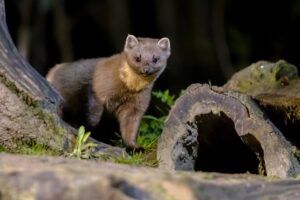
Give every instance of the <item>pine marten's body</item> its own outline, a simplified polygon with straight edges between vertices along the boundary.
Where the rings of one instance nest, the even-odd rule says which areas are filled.
[[[141,119],[149,105],[152,87],[155,81],[162,72],[166,66],[168,57],[170,56],[170,43],[168,38],[163,38],[159,40],[148,38],[139,38],[129,35],[126,40],[124,51],[120,53],[107,58],[91,59],[68,63],[59,64],[52,68],[48,74],[47,79],[60,93],[64,99],[63,112],[70,112],[79,116],[86,117],[89,126],[94,127],[99,123],[104,110],[114,114],[118,119],[123,140],[128,148],[136,148],[136,139]],[[85,113],[81,113],[84,109]]]

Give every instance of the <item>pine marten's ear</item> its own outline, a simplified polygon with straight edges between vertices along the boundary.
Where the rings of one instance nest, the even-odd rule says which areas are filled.
[[[170,40],[168,38],[164,37],[165,38],[160,39],[157,44],[162,50],[166,51],[170,51]]]
[[[125,51],[127,50],[131,50],[133,48],[137,45],[138,45],[138,41],[136,37],[133,35],[128,34],[127,39],[126,37],[125,48],[124,46]]]

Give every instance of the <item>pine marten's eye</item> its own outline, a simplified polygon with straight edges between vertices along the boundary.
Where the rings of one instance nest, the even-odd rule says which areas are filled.
[[[159,59],[159,57],[153,57],[152,61],[153,63],[157,63],[157,62]]]
[[[135,56],[134,58],[136,62],[141,62],[141,55],[137,55],[139,56]]]

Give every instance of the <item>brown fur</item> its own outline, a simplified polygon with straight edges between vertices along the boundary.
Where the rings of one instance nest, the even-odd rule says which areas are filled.
[[[46,79],[59,91],[65,100],[64,109],[79,115],[81,110],[85,110],[88,124],[93,127],[99,123],[104,110],[114,114],[119,121],[121,134],[124,141],[127,146],[132,148],[136,148],[136,138],[141,120],[149,104],[151,95],[152,85],[165,68],[170,52],[170,44],[167,38],[159,40],[147,38],[139,38],[129,35],[126,40],[125,46],[123,52],[107,58],[92,59],[77,61],[78,62],[60,64],[53,67],[49,72]],[[82,97],[88,97],[83,100]],[[141,57],[140,61],[137,57]],[[160,58],[155,62],[156,58]]]

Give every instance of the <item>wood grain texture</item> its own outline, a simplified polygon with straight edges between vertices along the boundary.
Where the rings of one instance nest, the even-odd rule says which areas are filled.
[[[259,107],[249,96],[230,91],[223,92],[223,88],[209,87],[208,85],[192,84],[176,102],[169,114],[161,137],[158,144],[158,159],[162,168],[174,170],[187,170],[214,171],[230,173],[243,173],[247,172],[263,174],[270,176],[286,177],[299,175],[300,170],[300,166],[295,154],[295,149],[286,139],[278,129],[262,111]]]

